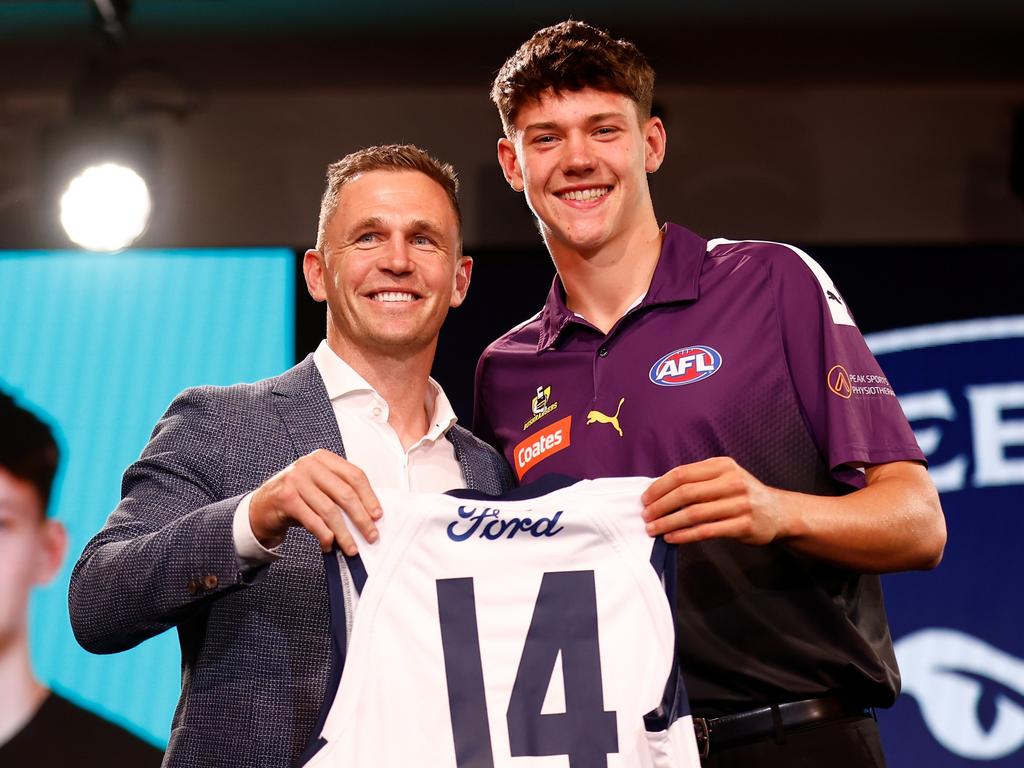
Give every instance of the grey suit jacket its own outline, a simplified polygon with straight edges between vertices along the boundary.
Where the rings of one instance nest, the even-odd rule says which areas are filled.
[[[303,529],[292,527],[280,549],[283,558],[266,567],[245,571],[239,568],[232,536],[233,514],[241,497],[296,459],[320,447],[345,456],[342,440],[321,378],[310,357],[280,376],[252,384],[188,389],[169,406],[141,456],[124,474],[121,501],[102,529],[87,545],[71,576],[69,602],[72,625],[78,641],[91,652],[108,653],[123,650],[172,627],[177,627],[182,655],[182,685],[164,765],[197,768],[224,766],[281,768],[294,762],[310,737],[327,684],[330,660],[328,597],[318,541]],[[498,494],[514,484],[507,463],[492,449],[456,425],[448,433],[468,487]]]

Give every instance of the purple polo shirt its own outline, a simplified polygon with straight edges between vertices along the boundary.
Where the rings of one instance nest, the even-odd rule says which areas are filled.
[[[924,459],[894,395],[831,280],[805,253],[780,243],[707,241],[680,227],[667,224],[660,259],[647,294],[606,335],[567,308],[563,288],[557,277],[542,312],[488,346],[477,366],[475,432],[502,450],[523,483],[553,472],[583,478],[662,474],[676,465],[726,455],[770,486],[820,495],[839,495],[864,485],[860,465]],[[679,648],[695,713],[714,714],[837,691],[874,707],[891,705],[900,684],[877,577],[844,572],[777,546],[751,547],[728,539],[681,547],[679,569]]]

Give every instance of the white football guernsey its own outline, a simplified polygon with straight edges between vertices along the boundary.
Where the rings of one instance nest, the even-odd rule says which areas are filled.
[[[379,541],[372,545],[357,537],[360,555],[349,559],[336,550],[326,556],[335,655],[334,678],[325,698],[320,723],[301,765],[352,768],[598,768],[699,767],[699,762],[685,690],[675,661],[673,615],[664,585],[674,583],[671,548],[646,534],[639,499],[649,478],[611,478],[574,482],[550,477],[497,498],[461,491],[456,495],[378,491],[385,515],[378,521]],[[351,584],[360,591],[348,639],[343,607]]]

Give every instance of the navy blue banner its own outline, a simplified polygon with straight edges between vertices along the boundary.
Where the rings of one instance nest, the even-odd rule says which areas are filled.
[[[1024,316],[965,321],[873,334],[867,339],[898,396],[930,465],[930,472],[940,492],[949,532],[943,563],[933,572],[890,575],[884,579],[887,606],[903,682],[903,693],[893,709],[878,714],[891,767],[927,766],[937,768],[984,765],[999,768],[1024,765],[1024,633],[1021,559],[1024,543]]]

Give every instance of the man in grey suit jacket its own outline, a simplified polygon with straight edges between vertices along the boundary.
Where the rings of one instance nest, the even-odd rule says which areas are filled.
[[[188,389],[171,404],[141,456],[125,473],[120,504],[84,551],[72,575],[69,600],[73,628],[82,646],[97,653],[119,652],[174,626],[178,630],[182,654],[182,694],[174,717],[165,766],[286,766],[295,761],[311,736],[329,676],[330,642],[326,585],[320,553],[336,544],[350,554],[356,551],[349,524],[373,542],[380,510],[371,485],[434,491],[463,485],[496,495],[512,485],[510,470],[498,454],[456,425],[445,395],[429,376],[440,327],[449,308],[463,302],[473,265],[462,253],[454,171],[413,146],[389,146],[361,150],[332,165],[322,203],[317,246],[305,254],[304,270],[310,294],[328,303],[327,339],[313,355],[278,377],[252,384]]]

